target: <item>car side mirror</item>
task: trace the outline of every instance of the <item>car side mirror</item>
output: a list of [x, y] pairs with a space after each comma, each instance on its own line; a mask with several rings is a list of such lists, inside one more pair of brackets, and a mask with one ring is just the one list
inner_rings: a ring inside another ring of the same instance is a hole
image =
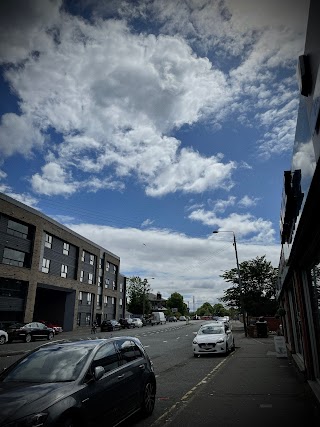
[[225, 331], [227, 332], [225, 333], [230, 334], [231, 332], [231, 330], [229, 329]]
[[104, 375], [105, 371], [103, 367], [101, 366], [96, 366], [94, 369], [94, 379], [97, 381]]

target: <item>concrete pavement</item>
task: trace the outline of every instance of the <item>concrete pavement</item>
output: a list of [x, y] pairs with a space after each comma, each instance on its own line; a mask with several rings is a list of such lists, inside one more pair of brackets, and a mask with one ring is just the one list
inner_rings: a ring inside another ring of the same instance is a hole
[[[267, 338], [255, 338], [245, 337], [243, 330], [234, 326], [233, 329], [236, 343], [236, 351], [226, 358], [219, 356], [222, 362], [192, 391], [185, 396], [169, 411], [155, 423], [151, 427], [163, 426], [168, 427], [178, 427], [212, 426], [230, 427], [239, 426], [276, 427], [310, 425], [319, 425], [320, 419], [319, 409], [313, 399], [305, 383], [301, 382], [290, 359], [286, 358], [277, 358], [274, 342], [274, 335]], [[201, 365], [201, 357], [197, 360]]]

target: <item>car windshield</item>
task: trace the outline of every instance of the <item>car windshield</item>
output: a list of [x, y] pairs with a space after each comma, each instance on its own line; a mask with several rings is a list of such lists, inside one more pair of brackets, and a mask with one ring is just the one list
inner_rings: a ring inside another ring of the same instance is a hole
[[207, 326], [202, 328], [201, 328], [198, 333], [199, 335], [204, 334], [223, 334], [224, 332], [224, 328], [220, 326]]
[[92, 349], [91, 348], [72, 346], [56, 346], [53, 348], [42, 349], [31, 354], [20, 362], [4, 377], [3, 382], [26, 382], [41, 383], [62, 382], [73, 381], [77, 379]]

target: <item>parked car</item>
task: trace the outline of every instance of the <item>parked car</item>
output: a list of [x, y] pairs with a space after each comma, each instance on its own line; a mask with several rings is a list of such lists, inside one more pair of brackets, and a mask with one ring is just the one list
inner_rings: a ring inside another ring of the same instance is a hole
[[225, 323], [228, 327], [230, 329], [232, 329], [229, 319], [230, 318], [226, 316], [224, 317], [219, 317], [214, 321], [221, 322]]
[[119, 322], [121, 324], [122, 328], [128, 328], [126, 329], [134, 328], [135, 326], [135, 325], [131, 318], [123, 318], [125, 319], [120, 319]]
[[110, 331], [114, 331], [119, 330], [121, 329], [121, 325], [117, 320], [111, 319], [113, 320], [106, 320], [102, 322], [100, 327], [101, 331], [101, 332]]
[[48, 327], [54, 329], [55, 334], [57, 334], [63, 332], [63, 330], [62, 326], [60, 326], [55, 322], [48, 321], [44, 320], [40, 320], [38, 321], [44, 324]]
[[175, 316], [172, 316], [168, 317], [168, 322], [177, 322], [177, 318]]
[[6, 331], [0, 329], [0, 345], [2, 345], [6, 343], [7, 341], [8, 343], [8, 335]]
[[154, 410], [156, 391], [156, 380], [152, 363], [138, 338], [128, 337], [88, 340], [61, 340], [45, 344], [28, 353], [0, 374], [0, 426], [41, 426], [45, 427], [62, 426], [101, 426], [101, 420], [107, 420], [108, 426], [114, 426], [138, 411], [144, 416], [150, 416]]
[[205, 354], [223, 353], [227, 354], [235, 349], [235, 343], [234, 338], [232, 332], [224, 322], [211, 322], [213, 323], [208, 323], [201, 326], [193, 340], [192, 347], [193, 345], [193, 353], [195, 357]]
[[37, 339], [45, 338], [51, 341], [54, 337], [54, 330], [48, 327], [44, 324], [39, 322], [32, 322], [26, 324], [16, 323], [9, 326], [7, 330], [8, 336], [8, 342], [11, 342], [15, 340], [23, 340], [26, 342], [30, 342]]
[[180, 316], [179, 319], [179, 321], [185, 321], [188, 319], [184, 316]]
[[136, 327], [143, 327], [143, 323], [141, 319], [139, 318], [133, 318], [131, 319], [135, 326]]

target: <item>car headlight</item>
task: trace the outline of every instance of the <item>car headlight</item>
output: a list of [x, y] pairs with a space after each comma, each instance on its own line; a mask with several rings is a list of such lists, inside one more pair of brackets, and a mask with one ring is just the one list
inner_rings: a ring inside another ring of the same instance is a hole
[[197, 340], [195, 338], [193, 341], [193, 344], [198, 344]]
[[217, 343], [224, 343], [224, 339], [220, 338], [222, 339], [217, 340]]
[[29, 415], [27, 416], [12, 422], [8, 424], [6, 424], [6, 427], [39, 427], [43, 426], [49, 414], [45, 413], [37, 413], [35, 414]]

